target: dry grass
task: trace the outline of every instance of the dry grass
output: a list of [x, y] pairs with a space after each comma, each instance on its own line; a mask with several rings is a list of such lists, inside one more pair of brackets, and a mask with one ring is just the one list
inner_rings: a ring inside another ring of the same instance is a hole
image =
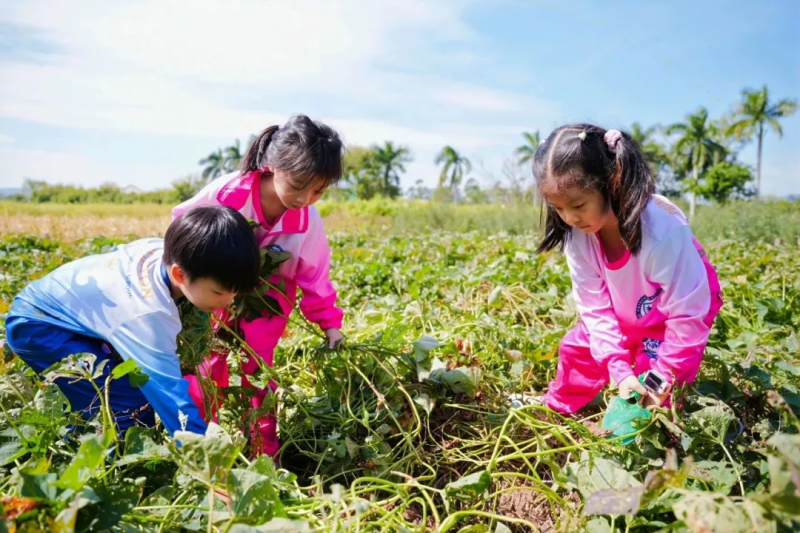
[[0, 207], [0, 237], [10, 234], [33, 234], [67, 242], [97, 237], [162, 236], [170, 221], [170, 206], [145, 204], [123, 205], [65, 205], [43, 204], [34, 205], [24, 204], [2, 203]]
[[[129, 205], [109, 204], [84, 204], [80, 205], [58, 204], [24, 204], [7, 202], [0, 204], [0, 238], [12, 234], [32, 234], [66, 242], [72, 242], [94, 237], [125, 238], [159, 236], [163, 235], [171, 220], [170, 214], [171, 206], [151, 204], [133, 204]], [[328, 232], [361, 230], [368, 226], [373, 229], [383, 227], [391, 223], [390, 217], [368, 216], [358, 216], [340, 212], [334, 212], [325, 217], [325, 225]]]

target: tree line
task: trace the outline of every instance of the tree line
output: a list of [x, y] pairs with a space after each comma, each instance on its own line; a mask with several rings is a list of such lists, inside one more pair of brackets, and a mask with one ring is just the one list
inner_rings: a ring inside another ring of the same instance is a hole
[[[773, 100], [766, 86], [756, 90], [744, 89], [732, 111], [713, 119], [703, 106], [674, 124], [646, 126], [634, 122], [627, 130], [642, 149], [654, 172], [659, 192], [669, 196], [689, 195], [690, 213], [694, 213], [697, 197], [723, 204], [730, 198], [758, 196], [761, 190], [763, 145], [765, 136], [770, 130], [782, 138], [781, 119], [793, 115], [797, 109], [797, 101], [789, 99]], [[397, 198], [402, 197], [448, 202], [499, 203], [531, 200], [535, 194], [529, 165], [542, 138], [539, 131], [522, 133], [523, 141], [505, 161], [499, 176], [474, 163], [454, 146], [444, 146], [434, 160], [440, 171], [435, 189], [427, 186], [420, 180], [403, 192], [400, 179], [414, 158], [411, 148], [389, 141], [369, 146], [350, 146], [345, 154], [343, 179], [339, 187], [331, 189], [326, 196], [339, 199]], [[42, 181], [25, 180], [23, 192], [10, 198], [18, 201], [73, 203], [173, 203], [185, 200], [211, 180], [237, 169], [245, 152], [237, 138], [232, 145], [218, 149], [200, 160], [201, 172], [174, 181], [171, 188], [152, 192], [129, 192], [112, 183], [93, 188], [48, 184]], [[741, 149], [751, 142], [756, 142], [756, 160], [754, 168], [738, 160]]]

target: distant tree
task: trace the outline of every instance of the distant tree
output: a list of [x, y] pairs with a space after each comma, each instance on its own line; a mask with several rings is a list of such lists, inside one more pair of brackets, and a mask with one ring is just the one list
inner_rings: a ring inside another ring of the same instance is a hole
[[461, 155], [457, 150], [450, 146], [445, 146], [435, 159], [435, 163], [442, 166], [439, 182], [439, 188], [449, 188], [453, 196], [453, 200], [457, 202], [458, 196], [458, 189], [465, 174], [471, 172], [472, 168], [471, 163], [467, 157]]
[[726, 203], [730, 198], [735, 197], [743, 198], [754, 194], [748, 188], [748, 184], [754, 179], [751, 170], [746, 166], [732, 162], [724, 161], [710, 167], [705, 173], [703, 183], [699, 191], [702, 196], [709, 200], [714, 200], [721, 204]]
[[708, 120], [708, 111], [704, 108], [700, 108], [696, 113], [688, 115], [685, 122], [673, 124], [666, 129], [667, 134], [680, 134], [673, 148], [677, 154], [686, 158], [692, 169], [692, 178], [686, 189], [690, 194], [690, 218], [693, 218], [696, 210], [696, 196], [701, 189], [700, 178], [701, 172], [724, 157], [725, 149], [716, 139], [719, 132]]
[[523, 165], [531, 161], [541, 141], [540, 132], [538, 130], [532, 133], [526, 132], [522, 134], [525, 140], [524, 144], [518, 146], [515, 152], [517, 156], [517, 160], [518, 164]]
[[760, 90], [743, 89], [742, 94], [742, 100], [738, 106], [732, 118], [732, 122], [728, 128], [727, 133], [739, 140], [751, 140], [754, 136], [757, 140], [757, 156], [755, 182], [755, 196], [760, 195], [761, 187], [762, 150], [764, 134], [771, 128], [781, 138], [783, 134], [779, 119], [793, 115], [797, 110], [797, 100], [784, 99], [777, 102], [770, 102], [767, 85]]

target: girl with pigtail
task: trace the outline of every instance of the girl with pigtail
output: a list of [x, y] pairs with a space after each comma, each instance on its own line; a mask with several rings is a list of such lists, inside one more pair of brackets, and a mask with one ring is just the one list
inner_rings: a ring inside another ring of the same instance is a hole
[[[686, 218], [679, 208], [655, 192], [653, 175], [638, 145], [628, 134], [587, 124], [558, 127], [538, 148], [533, 159], [533, 174], [545, 205], [545, 233], [537, 251], [557, 249], [565, 251], [580, 321], [560, 342], [557, 374], [542, 402], [561, 413], [573, 413], [588, 404], [612, 378], [624, 399], [634, 391], [645, 396], [645, 404], [664, 404], [672, 384], [692, 382], [697, 375], [712, 324], [722, 304], [719, 280], [700, 243], [694, 238]], [[644, 387], [637, 376], [643, 373], [662, 387]]]
[[[336, 306], [337, 295], [329, 276], [331, 254], [321, 217], [314, 206], [328, 187], [337, 183], [342, 174], [343, 143], [332, 128], [301, 115], [293, 117], [283, 126], [269, 126], [257, 137], [248, 150], [242, 162], [241, 170], [215, 179], [192, 198], [174, 208], [172, 214], [175, 219], [192, 208], [203, 205], [224, 205], [235, 209], [255, 224], [254, 231], [260, 248], [289, 252], [289, 259], [279, 265], [279, 273], [268, 280], [272, 287], [266, 295], [279, 303], [282, 312], [276, 314], [265, 310], [262, 315], [251, 320], [239, 318], [236, 325], [254, 354], [271, 368], [275, 348], [284, 332], [294, 305], [298, 287], [303, 295], [298, 306], [305, 317], [320, 327], [331, 347], [342, 340], [341, 327], [344, 312]], [[218, 388], [229, 387], [228, 353], [213, 353], [198, 369], [202, 377], [213, 380]], [[263, 453], [274, 456], [279, 449], [275, 416], [267, 415], [259, 420], [254, 432]], [[247, 375], [253, 375], [259, 368], [258, 362], [249, 355], [242, 365], [242, 385], [256, 389], [251, 403], [254, 409], [260, 408], [267, 397], [276, 387], [273, 381], [263, 390], [248, 382]], [[206, 419], [213, 418], [216, 413], [204, 413], [204, 394], [197, 376], [185, 376], [190, 383], [190, 393]], [[223, 307], [214, 313], [221, 321], [231, 322]]]

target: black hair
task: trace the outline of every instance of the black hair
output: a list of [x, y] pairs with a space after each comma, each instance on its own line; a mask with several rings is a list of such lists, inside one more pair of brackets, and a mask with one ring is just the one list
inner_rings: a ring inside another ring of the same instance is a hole
[[172, 222], [166, 232], [164, 243], [163, 261], [165, 265], [177, 264], [186, 274], [190, 280], [209, 278], [220, 284], [224, 289], [234, 291], [249, 290], [257, 284], [260, 265], [260, 253], [254, 233], [244, 216], [235, 210], [225, 206], [204, 206], [194, 208], [186, 212]]
[[342, 175], [342, 162], [344, 146], [337, 132], [323, 123], [315, 121], [304, 115], [293, 116], [284, 126], [273, 125], [267, 128], [253, 141], [242, 161], [241, 170], [244, 173], [269, 167], [288, 172], [298, 188], [305, 187], [311, 180], [323, 179], [325, 187], [337, 184]]
[[[621, 236], [627, 248], [635, 255], [640, 251], [642, 239], [641, 216], [649, 200], [655, 192], [655, 185], [651, 170], [640, 148], [630, 135], [623, 132], [613, 152], [604, 140], [605, 129], [590, 124], [565, 125], [555, 130], [537, 149], [533, 159], [533, 172], [536, 183], [540, 191], [545, 184], [553, 184], [561, 190], [573, 187], [598, 191], [602, 193], [606, 206], [610, 208], [619, 221]], [[571, 227], [563, 221], [552, 206], [547, 205], [542, 214], [545, 219], [545, 232], [537, 253], [557, 248], [562, 251], [571, 234]]]

